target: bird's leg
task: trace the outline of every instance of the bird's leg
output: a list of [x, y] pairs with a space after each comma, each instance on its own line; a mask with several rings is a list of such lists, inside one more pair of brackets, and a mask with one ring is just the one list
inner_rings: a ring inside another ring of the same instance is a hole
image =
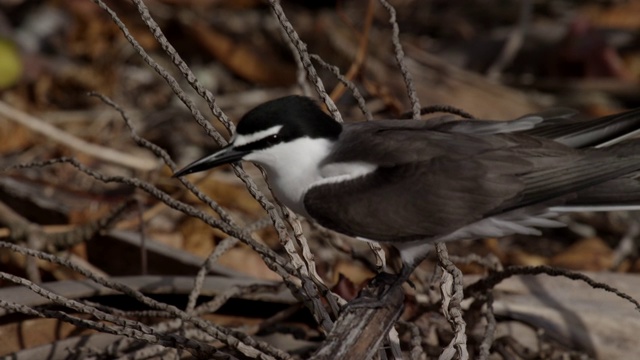
[[402, 259], [402, 267], [398, 274], [380, 273], [361, 291], [359, 296], [347, 304], [347, 308], [378, 308], [383, 307], [387, 304], [383, 300], [394, 289], [401, 286], [408, 281], [410, 276], [418, 265], [426, 258], [429, 252], [433, 247], [432, 242], [419, 241], [419, 242], [395, 244], [394, 248], [399, 251], [400, 258]]
[[378, 273], [360, 293], [358, 297], [347, 304], [345, 309], [354, 308], [378, 308], [383, 307], [387, 304], [383, 301], [393, 288], [400, 287], [408, 281], [411, 274], [415, 268], [415, 265], [411, 265], [403, 264], [401, 271], [397, 274], [392, 274], [385, 272]]

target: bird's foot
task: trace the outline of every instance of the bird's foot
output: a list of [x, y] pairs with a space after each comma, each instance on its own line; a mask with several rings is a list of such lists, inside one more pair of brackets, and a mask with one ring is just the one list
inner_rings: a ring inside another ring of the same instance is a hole
[[388, 294], [396, 287], [401, 287], [404, 282], [408, 279], [402, 271], [400, 274], [393, 274], [382, 272], [376, 275], [369, 283], [366, 287], [362, 289], [358, 297], [350, 301], [346, 306], [345, 310], [361, 308], [379, 308], [384, 307], [388, 304], [384, 301]]
[[399, 279], [400, 274], [393, 274], [386, 272], [380, 272], [370, 281], [367, 287], [375, 288], [379, 288], [385, 286], [390, 286], [395, 284]]

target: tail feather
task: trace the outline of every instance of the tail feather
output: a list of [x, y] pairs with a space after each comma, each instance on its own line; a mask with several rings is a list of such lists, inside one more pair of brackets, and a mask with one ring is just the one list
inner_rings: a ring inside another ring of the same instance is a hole
[[577, 192], [574, 197], [561, 206], [550, 207], [550, 210], [560, 212], [583, 211], [627, 211], [640, 210], [640, 181], [630, 177], [622, 177], [624, 178], [613, 179]]
[[521, 133], [533, 136], [549, 138], [561, 143], [575, 148], [598, 147], [605, 147], [613, 145], [640, 134], [640, 107], [626, 112], [583, 121], [577, 120], [568, 120], [565, 118], [561, 118], [546, 120], [532, 129], [522, 131]]

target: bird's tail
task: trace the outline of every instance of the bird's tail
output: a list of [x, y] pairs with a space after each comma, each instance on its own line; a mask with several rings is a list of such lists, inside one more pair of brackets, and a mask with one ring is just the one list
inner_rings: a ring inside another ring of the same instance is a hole
[[[635, 171], [618, 178], [612, 179], [596, 185], [591, 186], [576, 193], [574, 198], [570, 200], [561, 207], [553, 209], [557, 211], [607, 211], [640, 210], [640, 171]], [[640, 162], [640, 138], [628, 140], [613, 144], [603, 148], [598, 148], [586, 150], [601, 153], [605, 153], [613, 158], [625, 157]]]
[[597, 147], [598, 148], [611, 146], [625, 140], [640, 134], [640, 107], [629, 111], [589, 120], [580, 120], [570, 121], [563, 117], [547, 119], [531, 129], [520, 132], [528, 135], [552, 139], [556, 141], [575, 148]]
[[613, 179], [577, 192], [574, 197], [561, 206], [552, 207], [551, 211], [562, 212], [589, 211], [635, 211], [640, 210], [640, 180], [636, 178], [639, 174], [635, 173], [623, 178]]

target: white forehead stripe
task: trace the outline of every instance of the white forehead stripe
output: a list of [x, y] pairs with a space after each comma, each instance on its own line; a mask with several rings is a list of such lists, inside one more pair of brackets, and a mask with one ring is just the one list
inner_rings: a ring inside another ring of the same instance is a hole
[[276, 125], [276, 126], [247, 135], [235, 134], [233, 142], [234, 146], [238, 147], [260, 140], [269, 136], [277, 134], [284, 125]]

